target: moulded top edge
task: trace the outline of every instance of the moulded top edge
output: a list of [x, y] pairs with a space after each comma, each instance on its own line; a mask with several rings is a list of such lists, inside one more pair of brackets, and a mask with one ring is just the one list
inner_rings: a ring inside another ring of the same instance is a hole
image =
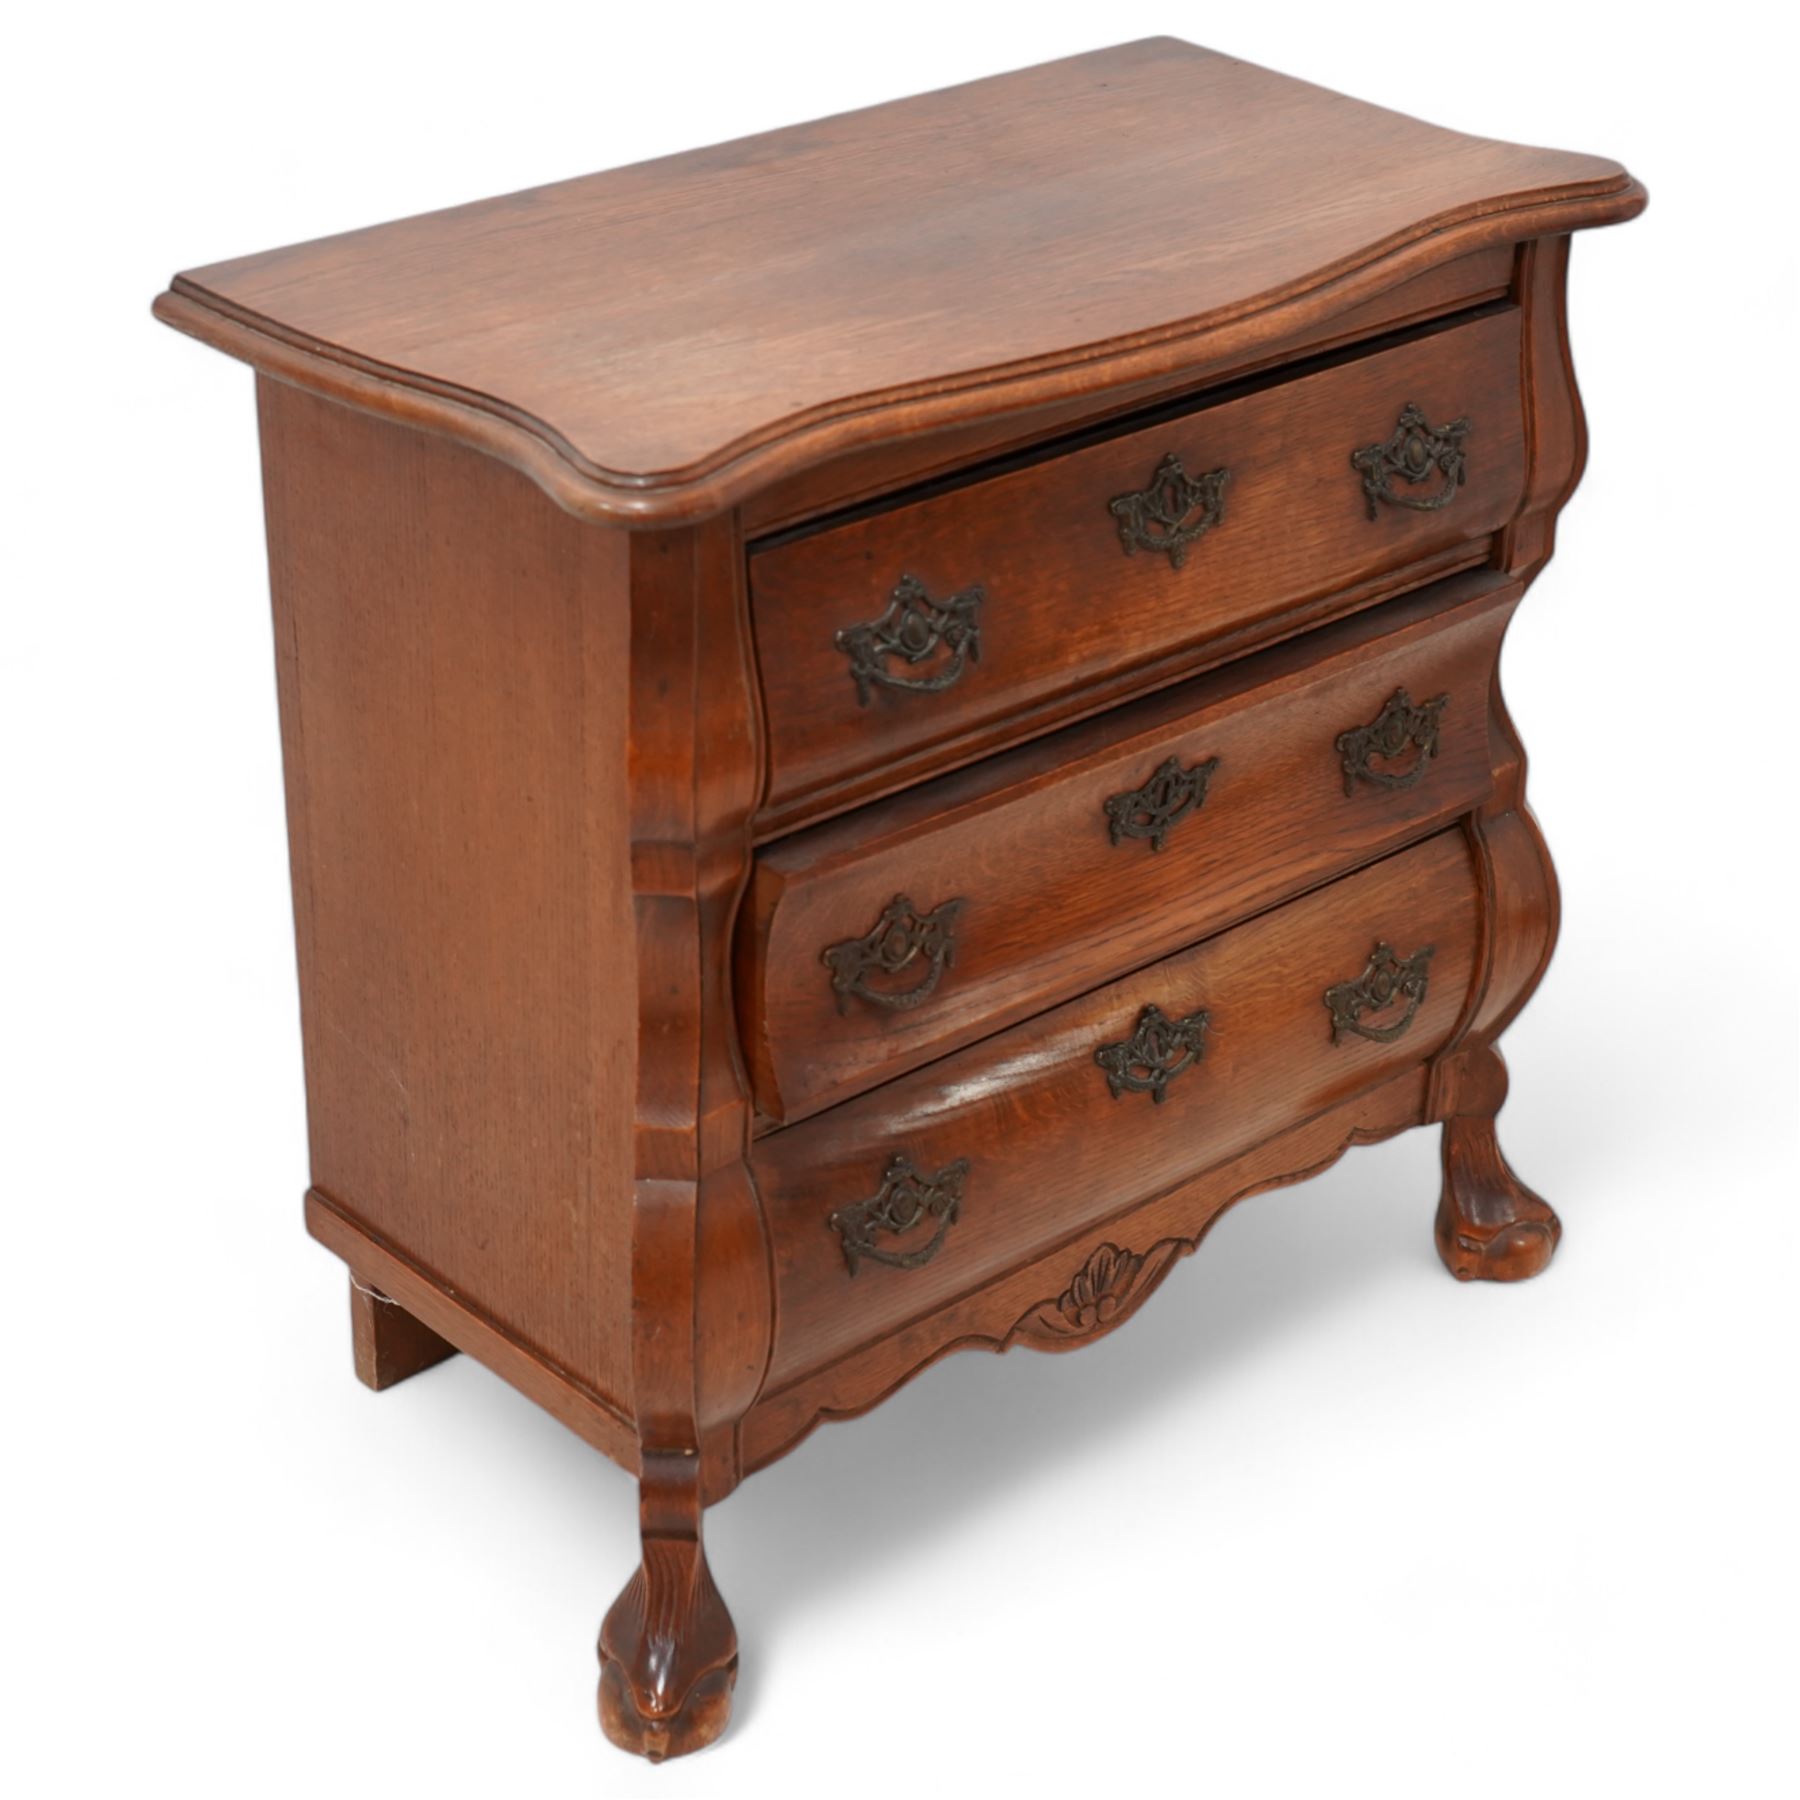
[[684, 523], [734, 503], [751, 489], [853, 447], [1154, 379], [1204, 355], [1247, 353], [1436, 263], [1485, 245], [1629, 219], [1646, 203], [1643, 188], [1608, 160], [1465, 136], [1171, 39], [1152, 39], [722, 145], [186, 272], [156, 304], [159, 317], [281, 378], [471, 442], [527, 471], [573, 512], [629, 524]]

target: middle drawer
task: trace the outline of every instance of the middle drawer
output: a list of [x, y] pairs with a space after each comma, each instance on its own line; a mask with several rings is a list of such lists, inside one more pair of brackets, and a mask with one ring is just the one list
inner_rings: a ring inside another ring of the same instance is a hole
[[1488, 704], [1501, 638], [1522, 589], [1483, 572], [1461, 576], [771, 846], [758, 859], [737, 945], [741, 1037], [759, 1111], [772, 1123], [795, 1121], [1130, 970], [1428, 833], [1482, 802], [1492, 783]]

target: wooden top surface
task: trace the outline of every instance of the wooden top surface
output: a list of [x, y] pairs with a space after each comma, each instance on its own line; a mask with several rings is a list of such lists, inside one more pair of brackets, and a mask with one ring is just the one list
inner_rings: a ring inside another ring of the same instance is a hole
[[818, 122], [191, 271], [158, 301], [158, 315], [275, 373], [468, 438], [524, 467], [574, 510], [642, 522], [700, 516], [774, 477], [856, 444], [1165, 373], [1218, 333], [1271, 338], [1445, 258], [1490, 243], [1631, 217], [1644, 192], [1612, 161], [1467, 137], [1166, 37], [1138, 42]]

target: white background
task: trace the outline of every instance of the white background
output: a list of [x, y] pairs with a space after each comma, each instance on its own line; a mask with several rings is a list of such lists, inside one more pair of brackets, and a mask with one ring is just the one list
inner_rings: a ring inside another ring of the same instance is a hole
[[[8, 26], [0, 846], [0, 1236], [5, 1258], [6, 1553], [0, 1775], [14, 1794], [240, 1796], [1057, 1793], [1439, 1796], [1793, 1794], [1796, 983], [1792, 843], [1800, 767], [1796, 640], [1792, 92], [1770, 12], [1713, 5], [1675, 31], [1613, 6], [997, 6], [831, 5], [37, 8]], [[1076, 1357], [951, 1358], [865, 1422], [829, 1427], [710, 1516], [711, 1559], [743, 1639], [736, 1720], [721, 1748], [654, 1772], [606, 1746], [592, 1716], [594, 1630], [636, 1555], [630, 1481], [466, 1358], [377, 1398], [352, 1379], [342, 1267], [304, 1237], [301, 1071], [250, 375], [151, 323], [147, 304], [174, 269], [876, 101], [1155, 31], [1170, 31], [1463, 129], [1618, 156], [1651, 188], [1646, 218], [1577, 243], [1571, 304], [1593, 454], [1554, 561], [1512, 631], [1504, 673], [1567, 900], [1560, 957], [1506, 1045], [1515, 1081], [1503, 1141], [1568, 1226], [1554, 1269], [1520, 1289], [1458, 1288], [1432, 1255], [1436, 1142], [1417, 1132], [1232, 1213], [1131, 1328]]]

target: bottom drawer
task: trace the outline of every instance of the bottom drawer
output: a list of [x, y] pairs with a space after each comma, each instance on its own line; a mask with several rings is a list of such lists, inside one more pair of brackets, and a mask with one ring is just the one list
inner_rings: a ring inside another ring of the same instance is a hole
[[768, 1392], [934, 1309], [1078, 1231], [1238, 1154], [1265, 1137], [1436, 1053], [1453, 1033], [1471, 989], [1479, 930], [1478, 884], [1464, 834], [1454, 829], [807, 1121], [759, 1140], [752, 1158], [774, 1245], [778, 1306]]

